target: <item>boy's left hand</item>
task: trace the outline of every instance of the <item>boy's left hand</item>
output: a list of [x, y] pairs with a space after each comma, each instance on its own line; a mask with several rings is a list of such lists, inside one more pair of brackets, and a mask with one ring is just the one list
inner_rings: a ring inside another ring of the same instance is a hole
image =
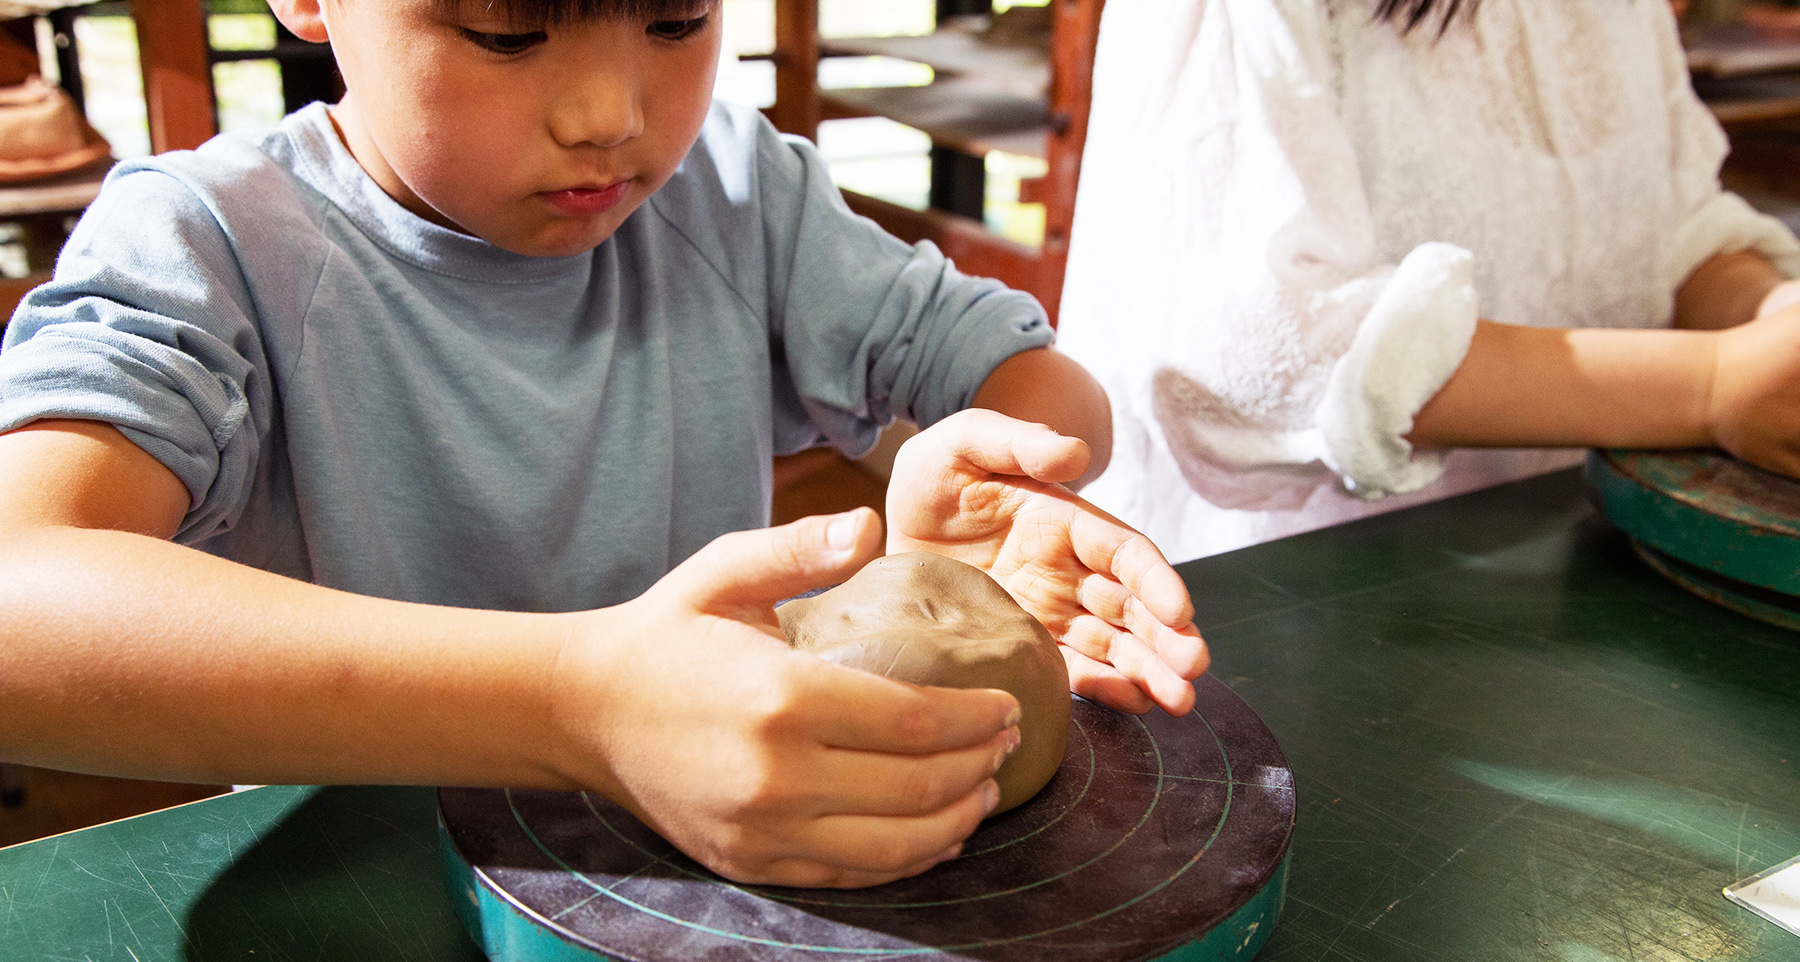
[[927, 549], [984, 569], [1057, 638], [1069, 668], [1072, 692], [1124, 711], [1143, 713], [1155, 705], [1176, 716], [1193, 706], [1192, 681], [1209, 667], [1208, 651], [1192, 621], [1192, 604], [1184, 584], [1151, 541], [1062, 487], [1085, 472], [1090, 456], [1086, 443], [992, 411], [971, 408], [947, 418], [905, 443], [897, 456], [887, 498], [888, 553]]

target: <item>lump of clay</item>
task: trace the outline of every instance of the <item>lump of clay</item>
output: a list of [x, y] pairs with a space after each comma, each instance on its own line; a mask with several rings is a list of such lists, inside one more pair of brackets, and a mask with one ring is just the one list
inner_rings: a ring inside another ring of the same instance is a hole
[[1063, 759], [1071, 710], [1067, 667], [1048, 631], [983, 571], [958, 561], [924, 551], [878, 558], [842, 585], [813, 597], [789, 602], [776, 611], [790, 645], [824, 659], [915, 684], [959, 688], [998, 688], [1015, 695], [1021, 706], [1021, 745], [995, 775], [1002, 794], [996, 814], [1025, 802], [1049, 781]]

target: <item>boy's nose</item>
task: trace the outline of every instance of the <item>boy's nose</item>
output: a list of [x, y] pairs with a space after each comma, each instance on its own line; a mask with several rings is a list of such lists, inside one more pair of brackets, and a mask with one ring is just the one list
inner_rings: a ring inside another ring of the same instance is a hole
[[588, 144], [604, 147], [617, 146], [643, 133], [644, 117], [638, 85], [632, 78], [611, 75], [588, 77], [584, 82], [572, 85], [559, 97], [550, 119], [551, 134], [564, 148]]

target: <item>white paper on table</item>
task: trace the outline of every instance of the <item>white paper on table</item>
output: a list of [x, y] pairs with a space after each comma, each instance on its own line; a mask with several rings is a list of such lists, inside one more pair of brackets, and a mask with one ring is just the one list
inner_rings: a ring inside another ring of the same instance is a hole
[[1792, 934], [1800, 935], [1800, 857], [1796, 857], [1724, 889], [1723, 894], [1728, 898], [1747, 908]]

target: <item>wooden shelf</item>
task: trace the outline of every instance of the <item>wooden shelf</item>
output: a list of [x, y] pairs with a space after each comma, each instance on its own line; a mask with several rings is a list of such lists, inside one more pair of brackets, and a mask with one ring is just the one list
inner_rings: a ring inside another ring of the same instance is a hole
[[1051, 63], [1047, 45], [992, 42], [985, 32], [989, 17], [953, 18], [931, 35], [822, 39], [820, 49], [822, 56], [884, 56], [928, 65], [939, 75], [934, 83], [919, 87], [833, 89], [820, 92], [827, 112], [833, 115], [883, 115], [928, 133], [937, 144], [977, 156], [997, 150], [1044, 159], [1053, 122], [1049, 99]]
[[873, 115], [889, 118], [928, 133], [935, 143], [977, 156], [996, 150], [1045, 158], [1052, 120], [1048, 104], [1040, 98], [1022, 97], [995, 89], [978, 78], [957, 77], [918, 87], [852, 88], [821, 91], [820, 96], [829, 111], [838, 116]]
[[925, 64], [938, 72], [966, 78], [981, 78], [989, 88], [1016, 96], [1043, 100], [1047, 98], [1051, 75], [1049, 52], [1044, 47], [996, 44], [987, 42], [969, 29], [945, 28], [928, 35], [867, 38], [834, 38], [821, 41], [821, 54], [825, 56], [884, 56]]
[[1693, 74], [1725, 77], [1800, 69], [1800, 43], [1793, 38], [1774, 35], [1743, 24], [1716, 24], [1683, 31], [1683, 39], [1689, 69]]
[[1769, 121], [1800, 117], [1800, 72], [1721, 77], [1695, 76], [1694, 88], [1721, 124], [1737, 124]]
[[1800, 116], [1800, 57], [1800, 42], [1739, 23], [1710, 25], [1684, 31], [1683, 42], [1694, 88], [1722, 124], [1737, 124], [1766, 122]]
[[96, 165], [56, 177], [24, 184], [0, 185], [0, 218], [79, 212], [92, 202], [113, 162], [109, 159], [104, 164]]

